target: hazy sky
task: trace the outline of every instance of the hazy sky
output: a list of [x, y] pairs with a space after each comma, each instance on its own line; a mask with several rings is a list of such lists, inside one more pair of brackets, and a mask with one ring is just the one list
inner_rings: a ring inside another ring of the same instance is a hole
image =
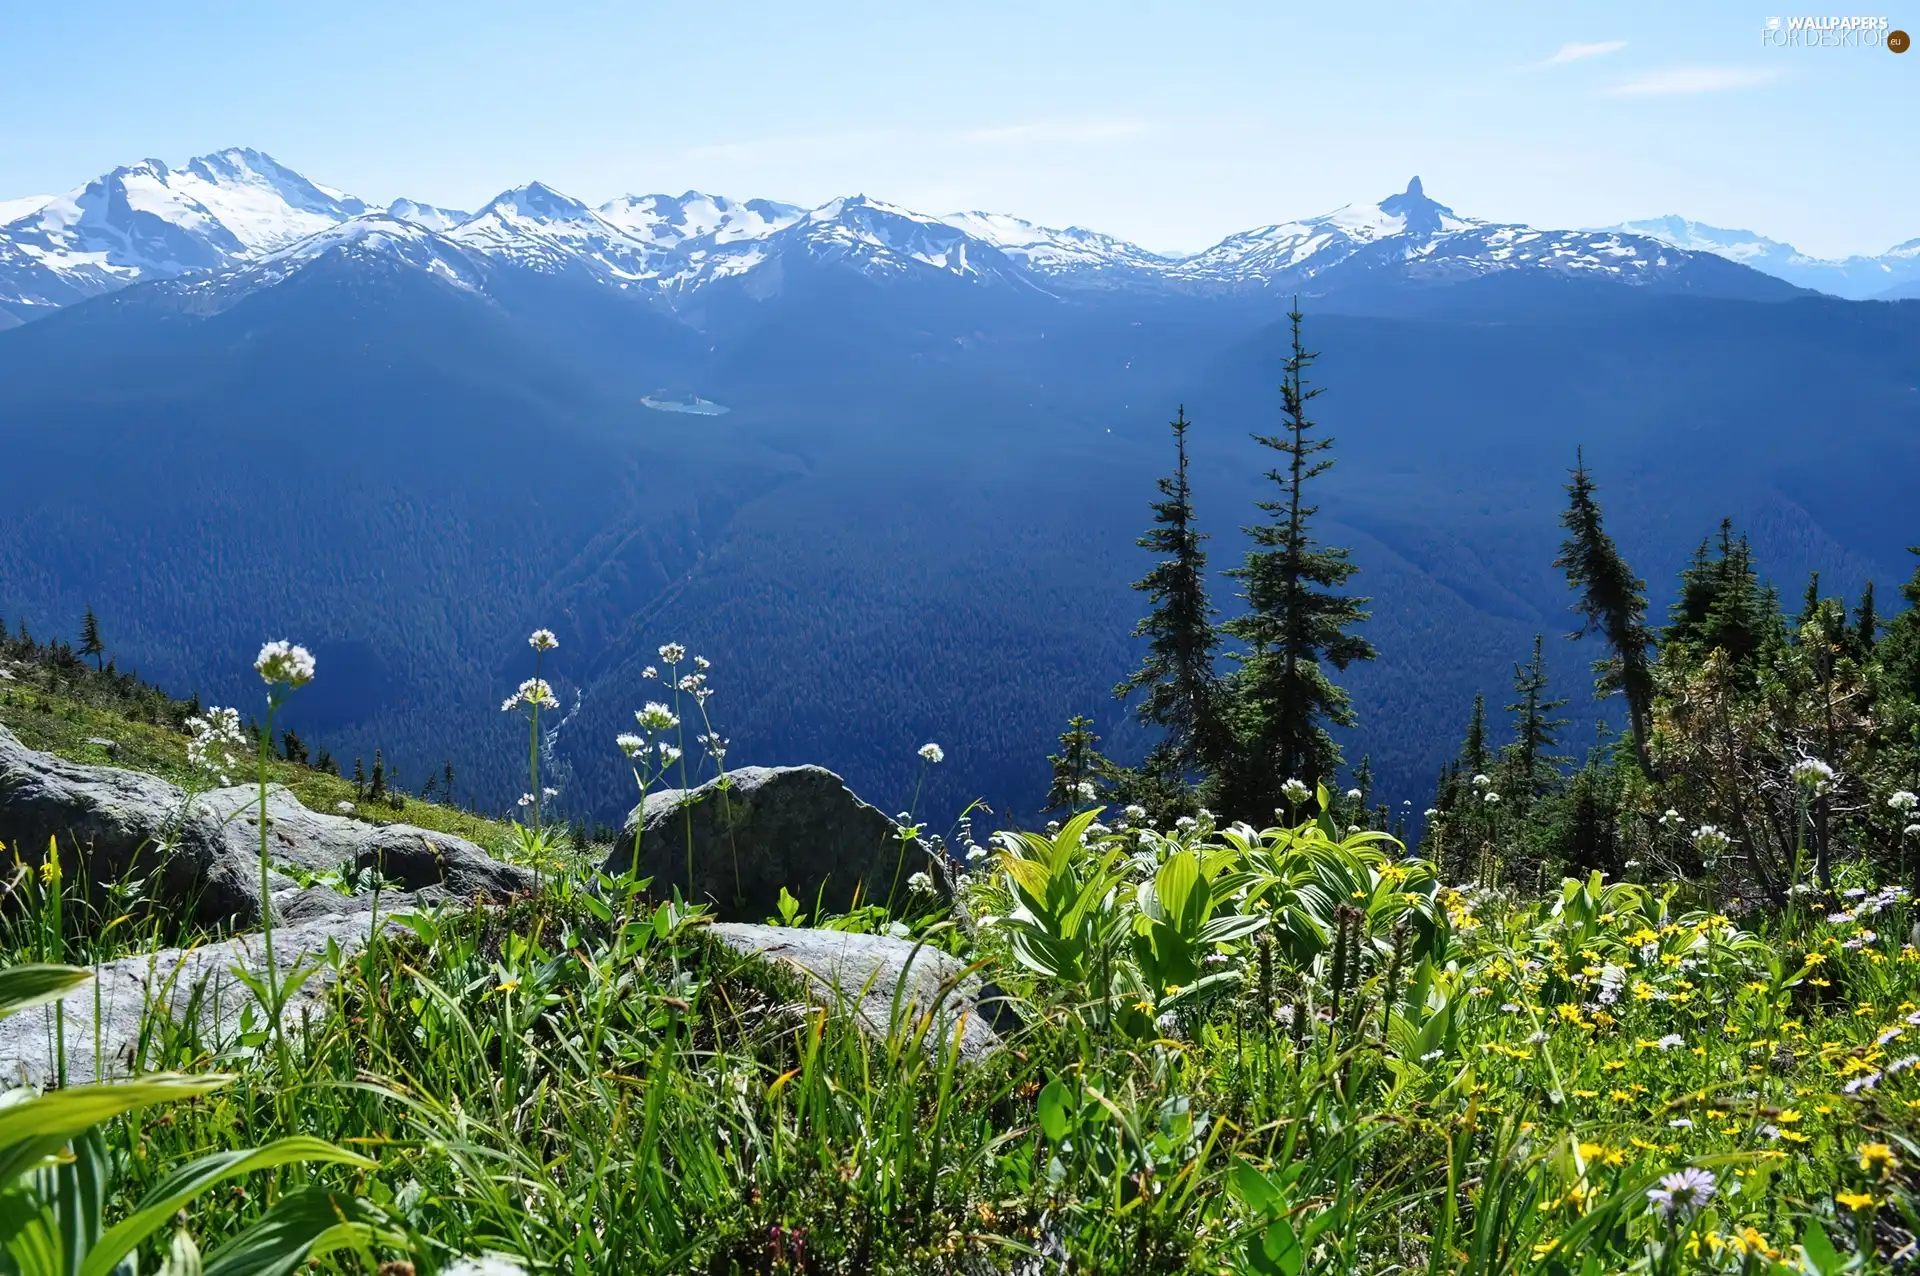
[[[1909, 141], [1920, 121], [1920, 50], [1763, 48], [1761, 25], [1779, 10], [1742, 3], [1431, 4], [1149, 3], [973, 0], [963, 4], [521, 3], [329, 0], [329, 4], [0, 0], [0, 198], [66, 190], [116, 165], [149, 156], [172, 162], [232, 144], [259, 147], [316, 180], [383, 202], [400, 195], [469, 209], [532, 178], [596, 203], [619, 194], [695, 189], [808, 203], [859, 192], [934, 213], [974, 207], [1099, 228], [1162, 250], [1200, 248], [1233, 231], [1383, 197], [1419, 173], [1430, 194], [1466, 214], [1561, 228], [1671, 213], [1769, 234], [1821, 255], [1872, 253], [1920, 235], [1920, 170]], [[1920, 7], [1891, 21], [1920, 34]]]

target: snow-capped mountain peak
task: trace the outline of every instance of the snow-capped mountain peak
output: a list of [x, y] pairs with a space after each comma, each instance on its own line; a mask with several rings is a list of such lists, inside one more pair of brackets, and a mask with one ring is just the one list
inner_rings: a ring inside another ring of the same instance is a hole
[[717, 245], [767, 237], [798, 221], [808, 211], [798, 206], [762, 199], [740, 201], [690, 190], [677, 197], [668, 195], [626, 196], [601, 205], [597, 211], [604, 218], [644, 242], [667, 250], [694, 240], [708, 240]]
[[654, 277], [649, 265], [657, 255], [652, 246], [635, 237], [582, 202], [537, 181], [502, 193], [470, 218], [448, 232], [448, 237], [462, 246], [505, 259], [524, 267], [548, 273], [583, 270], [623, 284]]
[[404, 197], [391, 202], [386, 211], [389, 215], [431, 231], [444, 232], [468, 220], [472, 215], [466, 212], [419, 202]]

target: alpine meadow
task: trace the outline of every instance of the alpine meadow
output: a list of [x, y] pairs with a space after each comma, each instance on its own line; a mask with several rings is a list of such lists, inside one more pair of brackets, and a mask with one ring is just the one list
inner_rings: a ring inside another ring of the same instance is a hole
[[[986, 210], [931, 213], [873, 198], [628, 194], [591, 203], [537, 180], [486, 196], [527, 134], [571, 177], [670, 139], [691, 172], [821, 173], [857, 157], [927, 206], [1018, 179], [1056, 209], [1172, 136], [1160, 84], [1138, 82], [1139, 114], [1047, 113], [997, 127], [874, 123], [847, 103], [910, 68], [937, 94], [956, 47], [982, 100], [1048, 41], [1057, 13], [995, 16], [996, 52], [902, 12], [890, 34], [818, 13], [772, 58], [763, 13], [736, 21], [725, 61], [686, 39], [685, 14], [648, 17], [644, 137], [620, 140], [584, 104], [634, 96], [597, 59], [638, 46], [632, 15], [522, 24], [490, 82], [452, 65], [506, 35], [495, 14], [460, 14], [401, 80], [370, 80], [375, 34], [322, 14], [297, 38], [263, 9], [282, 53], [205, 79], [289, 78], [213, 113], [312, 142], [380, 107], [397, 122], [355, 144], [364, 199], [248, 147], [121, 164], [56, 195], [0, 199], [0, 1276], [855, 1276], [1832, 1275], [1920, 1269], [1920, 242], [1819, 256], [1760, 234], [1597, 203], [1588, 226], [1539, 225], [1445, 204], [1398, 163], [1415, 142], [1464, 174], [1459, 200], [1517, 190], [1534, 212], [1593, 197], [1582, 164], [1640, 200], [1648, 183], [1879, 235], [1879, 206], [1814, 155], [1804, 176], [1733, 183], [1716, 147], [1776, 125], [1761, 97], [1794, 93], [1824, 120], [1906, 48], [1886, 19], [1776, 19], [1760, 39], [1801, 61], [1647, 64], [1652, 37], [1532, 44], [1559, 21], [1488, 22], [1489, 71], [1408, 62], [1428, 27], [1367, 34], [1371, 64], [1304, 38], [1332, 18], [1287, 15], [1288, 145], [1226, 156], [1251, 106], [1176, 134], [1218, 181], [1147, 200], [1114, 201], [1115, 229], [1185, 226], [1187, 250]], [[139, 119], [108, 49], [92, 105], [0, 155], [0, 179], [129, 137], [172, 137], [201, 77]], [[1220, 235], [1252, 191], [1319, 190], [1391, 156], [1391, 193]], [[1106, 13], [1047, 74], [1090, 98], [1087, 66], [1131, 84], [1141, 33]], [[1163, 24], [1171, 83], [1206, 109], [1254, 94], [1234, 48], [1208, 49], [1221, 83], [1178, 70], [1191, 15]], [[1520, 186], [1486, 174], [1530, 165], [1541, 130], [1643, 110], [1659, 130], [1595, 126]], [[208, 25], [190, 4], [128, 47], [267, 38]], [[873, 68], [781, 79], [828, 32]], [[777, 141], [701, 142], [746, 109], [783, 119]], [[1637, 14], [1619, 29], [1718, 40], [1698, 15]], [[406, 154], [450, 200], [387, 197]], [[1351, 82], [1334, 145], [1316, 132], [1330, 74]], [[334, 122], [286, 116], [322, 68]], [[63, 20], [36, 13], [16, 34], [47, 55]]]

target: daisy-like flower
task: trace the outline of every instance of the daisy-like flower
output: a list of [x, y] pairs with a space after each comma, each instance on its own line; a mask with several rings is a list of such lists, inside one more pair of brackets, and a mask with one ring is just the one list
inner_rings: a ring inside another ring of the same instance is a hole
[[285, 684], [291, 688], [298, 689], [312, 680], [315, 674], [315, 659], [308, 650], [283, 640], [276, 640], [263, 645], [253, 666], [265, 682], [271, 685]]
[[1880, 1142], [1866, 1142], [1858, 1146], [1857, 1153], [1860, 1168], [1863, 1172], [1874, 1173], [1884, 1178], [1900, 1165], [1888, 1143]]
[[940, 745], [930, 742], [921, 746], [918, 750], [918, 755], [926, 762], [930, 764], [936, 764], [944, 761], [944, 752]]
[[1282, 786], [1281, 791], [1283, 796], [1288, 802], [1297, 805], [1306, 801], [1312, 795], [1312, 790], [1301, 780], [1296, 777], [1288, 779]]
[[640, 726], [647, 731], [662, 731], [671, 729], [679, 725], [679, 719], [666, 704], [658, 702], [648, 702], [642, 710], [636, 711], [635, 717]]
[[670, 643], [662, 646], [658, 650], [659, 657], [666, 663], [670, 665], [677, 665], [686, 659], [686, 650], [680, 643]]
[[1648, 1189], [1649, 1200], [1660, 1208], [1663, 1216], [1670, 1218], [1695, 1211], [1707, 1205], [1717, 1192], [1717, 1180], [1711, 1171], [1695, 1167], [1690, 1167], [1679, 1172], [1662, 1176], [1659, 1188]]
[[534, 631], [529, 637], [529, 644], [535, 651], [545, 651], [557, 648], [558, 644], [554, 634], [550, 629], [542, 628]]
[[624, 733], [617, 736], [615, 743], [628, 758], [636, 758], [646, 749], [646, 741], [640, 736], [629, 733]]
[[1656, 1040], [1655, 1044], [1662, 1052], [1684, 1045], [1684, 1038], [1678, 1034], [1668, 1034]]

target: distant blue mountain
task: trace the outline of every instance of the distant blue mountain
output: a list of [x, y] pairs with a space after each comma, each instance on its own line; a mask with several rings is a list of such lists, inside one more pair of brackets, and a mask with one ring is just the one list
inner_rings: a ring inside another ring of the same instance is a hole
[[[1920, 303], [1861, 304], [1816, 297], [1711, 254], [1467, 221], [1414, 187], [1373, 209], [1256, 232], [1228, 250], [1162, 265], [1086, 233], [923, 217], [863, 199], [813, 211], [685, 197], [595, 210], [530, 187], [443, 231], [394, 210], [361, 213], [217, 268], [149, 279], [49, 309], [0, 338], [0, 614], [54, 632], [94, 603], [121, 665], [223, 703], [258, 699], [245, 662], [262, 637], [287, 635], [319, 647], [321, 678], [296, 700], [291, 721], [340, 757], [382, 752], [415, 787], [450, 757], [466, 790], [504, 807], [520, 790], [524, 741], [497, 705], [526, 672], [525, 633], [551, 625], [563, 641], [549, 666], [564, 699], [551, 746], [564, 809], [614, 818], [632, 781], [611, 740], [659, 689], [640, 675], [671, 639], [713, 659], [712, 724], [733, 741], [730, 763], [821, 761], [880, 804], [907, 805], [927, 739], [946, 748], [921, 801], [942, 825], [972, 796], [1029, 814], [1045, 789], [1044, 755], [1069, 714], [1085, 712], [1123, 757], [1146, 747], [1109, 694], [1133, 663], [1141, 533], [1176, 405], [1194, 417], [1197, 497], [1217, 568], [1232, 565], [1271, 460], [1247, 436], [1273, 426], [1284, 308], [1299, 289], [1339, 461], [1320, 492], [1324, 538], [1353, 547], [1381, 659], [1351, 676], [1361, 720], [1349, 756], [1370, 753], [1381, 793], [1420, 806], [1478, 688], [1496, 702], [1534, 634], [1573, 627], [1552, 561], [1564, 470], [1584, 444], [1615, 532], [1658, 596], [1722, 514], [1739, 519], [1784, 590], [1817, 566], [1832, 590], [1904, 579], [1920, 427]], [[1563, 689], [1587, 707], [1589, 649], [1556, 641], [1548, 651]]]

